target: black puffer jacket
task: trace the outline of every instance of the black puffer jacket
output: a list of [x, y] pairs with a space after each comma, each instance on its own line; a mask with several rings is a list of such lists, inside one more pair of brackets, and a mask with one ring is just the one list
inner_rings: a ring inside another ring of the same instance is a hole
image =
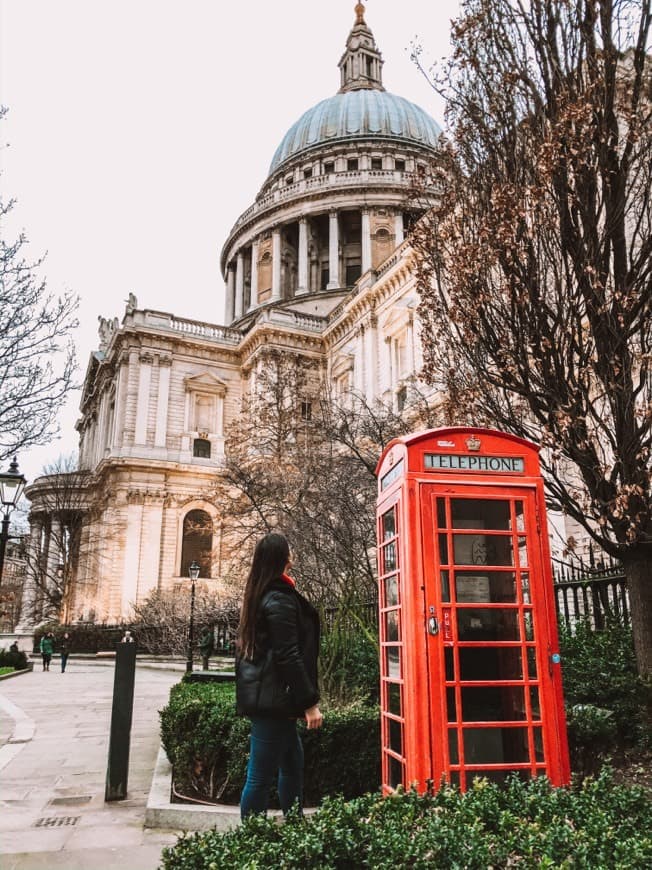
[[253, 660], [236, 657], [236, 700], [238, 713], [246, 716], [302, 717], [304, 712], [319, 701], [317, 669], [320, 635], [319, 617], [314, 607], [289, 584], [280, 579], [272, 582], [262, 596], [256, 626], [256, 653]]

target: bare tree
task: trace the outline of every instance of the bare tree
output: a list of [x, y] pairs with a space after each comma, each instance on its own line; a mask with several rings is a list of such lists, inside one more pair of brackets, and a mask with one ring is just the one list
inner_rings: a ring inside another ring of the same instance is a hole
[[[177, 589], [165, 591], [156, 590], [144, 602], [134, 605], [134, 617], [132, 625], [139, 643], [146, 647], [152, 654], [161, 654], [186, 655], [188, 648], [188, 633], [190, 613], [190, 596]], [[205, 628], [221, 627], [233, 642], [238, 623], [239, 599], [233, 590], [230, 594], [210, 592], [203, 583], [199, 582], [196, 590], [194, 620], [196, 628], [195, 637], [197, 642]]]
[[271, 353], [256, 378], [256, 393], [245, 401], [240, 418], [228, 433], [224, 497], [231, 522], [231, 550], [241, 556], [243, 548], [251, 548], [256, 537], [279, 527], [291, 540], [301, 584], [318, 604], [352, 607], [373, 597], [376, 589], [375, 552], [375, 509], [378, 485], [373, 472], [381, 451], [390, 439], [409, 430], [416, 420], [429, 424], [433, 414], [423, 396], [414, 390], [409, 393], [411, 400], [400, 415], [381, 403], [369, 403], [361, 396], [352, 394], [333, 399], [321, 381], [319, 368], [303, 358]]
[[4, 226], [14, 203], [0, 201], [0, 220], [3, 230], [0, 240], [0, 397], [0, 463], [20, 450], [37, 445], [47, 444], [58, 431], [57, 417], [62, 403], [74, 385], [73, 380], [76, 368], [75, 351], [72, 335], [77, 325], [78, 296], [68, 292], [57, 298], [47, 292], [46, 283], [38, 275], [43, 259], [32, 262], [25, 259], [26, 236], [22, 233], [12, 241], [5, 237]]
[[544, 444], [542, 456], [551, 504], [572, 516], [607, 553], [622, 560], [628, 580], [638, 666], [642, 675], [652, 674], [652, 500], [650, 467], [652, 415], [652, 197], [652, 142], [649, 38], [651, 0], [464, 0], [460, 19], [453, 24], [453, 55], [435, 85], [447, 100], [449, 135], [432, 170], [440, 196], [414, 232], [427, 377], [446, 390], [448, 419], [452, 422], [492, 425]]

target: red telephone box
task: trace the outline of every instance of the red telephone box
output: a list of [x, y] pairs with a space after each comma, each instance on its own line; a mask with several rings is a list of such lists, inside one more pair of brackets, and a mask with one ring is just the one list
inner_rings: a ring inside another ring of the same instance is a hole
[[537, 446], [517, 437], [486, 429], [445, 428], [396, 439], [387, 446], [376, 469], [379, 485], [377, 516], [381, 659], [382, 765], [383, 791], [388, 794], [400, 784], [425, 791], [429, 779], [437, 785], [443, 777], [465, 790], [478, 775], [499, 782], [512, 772], [524, 778], [545, 774], [555, 786], [568, 783], [570, 776], [544, 495]]

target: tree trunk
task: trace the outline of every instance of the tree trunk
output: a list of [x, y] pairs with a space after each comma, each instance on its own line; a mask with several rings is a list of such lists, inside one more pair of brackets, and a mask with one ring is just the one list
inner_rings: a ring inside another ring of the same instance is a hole
[[652, 555], [648, 547], [640, 547], [624, 561], [624, 568], [628, 586], [632, 627], [638, 670], [640, 676], [648, 680], [652, 679]]

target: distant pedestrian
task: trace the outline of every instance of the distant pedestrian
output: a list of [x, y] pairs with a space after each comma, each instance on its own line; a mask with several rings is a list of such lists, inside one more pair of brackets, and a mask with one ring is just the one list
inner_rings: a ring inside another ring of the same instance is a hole
[[69, 633], [65, 632], [63, 636], [60, 643], [61, 663], [61, 672], [64, 673], [65, 671], [68, 658], [70, 650], [70, 640]]
[[9, 651], [17, 654], [19, 651], [18, 643], [15, 639], [11, 645], [10, 644]]
[[130, 630], [125, 630], [125, 632], [121, 640], [121, 643], [133, 643], [135, 642]]
[[43, 671], [49, 671], [50, 667], [50, 663], [54, 649], [54, 635], [50, 632], [43, 635], [40, 642], [40, 650], [42, 657], [43, 667]]
[[213, 652], [214, 646], [213, 627], [206, 627], [202, 633], [199, 640], [199, 647], [202, 659], [202, 666], [203, 670], [209, 670], [209, 658]]

